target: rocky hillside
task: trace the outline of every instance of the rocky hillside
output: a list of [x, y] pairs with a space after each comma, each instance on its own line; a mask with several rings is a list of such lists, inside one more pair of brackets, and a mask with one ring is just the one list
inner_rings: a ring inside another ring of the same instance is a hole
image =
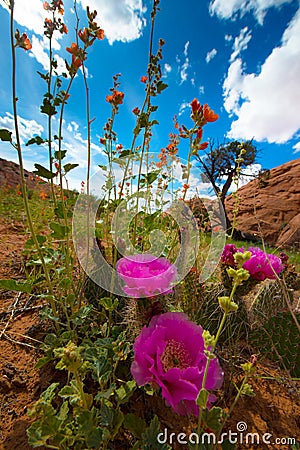
[[[289, 162], [268, 171], [264, 175], [257, 179], [253, 180], [238, 190], [239, 204], [238, 224], [237, 229], [258, 238], [263, 237], [264, 241], [270, 244], [282, 247], [299, 247], [300, 239], [300, 159]], [[226, 200], [226, 207], [230, 219], [232, 219], [232, 211], [234, 208], [234, 199], [231, 195]]]
[[[5, 160], [0, 157], [0, 185], [2, 188], [15, 189], [19, 189], [20, 185], [20, 174], [19, 165], [13, 162]], [[33, 173], [26, 170], [24, 170], [24, 174], [27, 186], [30, 189], [34, 189], [42, 185], [43, 189], [47, 189], [47, 184]]]

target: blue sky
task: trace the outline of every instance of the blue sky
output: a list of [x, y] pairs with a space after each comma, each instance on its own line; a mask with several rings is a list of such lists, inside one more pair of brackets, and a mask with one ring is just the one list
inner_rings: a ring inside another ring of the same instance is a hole
[[[217, 142], [252, 139], [259, 150], [258, 165], [251, 169], [271, 168], [299, 157], [300, 147], [300, 83], [300, 5], [298, 0], [191, 0], [187, 2], [161, 0], [155, 31], [155, 43], [160, 38], [164, 38], [162, 69], [168, 88], [157, 98], [158, 110], [155, 117], [161, 124], [154, 129], [151, 151], [157, 152], [168, 144], [168, 134], [173, 131], [173, 115], [177, 115], [179, 123], [190, 126], [190, 103], [196, 96], [202, 104], [207, 103], [220, 116], [218, 121], [204, 127], [204, 140], [213, 139]], [[139, 80], [146, 73], [151, 2], [147, 0], [78, 0], [78, 10], [82, 20], [81, 27], [85, 27], [84, 12], [87, 5], [98, 11], [97, 22], [105, 31], [105, 41], [96, 41], [88, 56], [87, 65], [91, 102], [91, 116], [95, 119], [92, 125], [92, 167], [103, 162], [103, 149], [99, 141], [110, 110], [105, 98], [112, 84], [112, 76], [120, 72], [121, 90], [125, 92], [125, 98], [116, 121], [119, 142], [126, 148], [131, 144], [132, 132], [135, 123], [132, 109], [142, 105], [145, 87]], [[46, 121], [39, 109], [46, 86], [35, 72], [47, 70], [47, 39], [43, 37], [43, 18], [49, 17], [40, 0], [16, 0], [15, 27], [27, 33], [33, 45], [29, 53], [18, 49], [18, 104], [22, 139], [24, 143], [34, 135], [47, 136]], [[64, 129], [64, 146], [68, 150], [66, 162], [80, 163], [80, 168], [70, 173], [70, 186], [79, 188], [86, 166], [86, 128], [83, 80], [80, 73], [74, 83], [66, 111]], [[0, 89], [0, 128], [12, 129], [11, 86], [9, 36], [9, 15], [4, 1], [0, 0], [0, 54], [1, 66]], [[73, 2], [66, 0], [64, 20], [69, 29], [68, 36], [55, 35], [54, 48], [58, 58], [59, 67], [63, 67], [65, 57], [70, 60], [70, 56], [64, 49], [74, 41], [74, 23]], [[47, 148], [24, 146], [25, 167], [31, 170], [36, 162], [47, 166]], [[0, 143], [0, 157], [17, 162], [16, 152], [7, 143]], [[187, 157], [183, 146], [178, 156]]]

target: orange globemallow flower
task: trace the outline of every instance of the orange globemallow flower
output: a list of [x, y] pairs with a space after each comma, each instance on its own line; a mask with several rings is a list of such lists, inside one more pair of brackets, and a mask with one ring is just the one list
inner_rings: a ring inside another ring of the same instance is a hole
[[208, 142], [204, 142], [200, 144], [198, 148], [198, 150], [203, 150], [207, 148], [208, 146]]
[[196, 134], [197, 139], [201, 140], [202, 138], [203, 132], [203, 128], [201, 127], [200, 126], [197, 132], [197, 136]]
[[72, 65], [77, 68], [79, 68], [82, 64], [82, 60], [78, 57], [76, 57], [73, 53], [72, 58]]
[[133, 114], [138, 115], [139, 115], [140, 111], [141, 110], [137, 107], [135, 107], [132, 111]]
[[67, 34], [68, 33], [68, 29], [66, 25], [64, 24], [62, 24], [61, 32]]
[[208, 105], [209, 104], [205, 104], [203, 108], [203, 115], [206, 121], [209, 122], [213, 122], [217, 120], [219, 116], [217, 115], [219, 114], [215, 114], [213, 110], [212, 111]]
[[44, 191], [43, 191], [39, 193], [39, 195], [42, 200], [46, 200], [48, 196], [47, 195]]
[[148, 77], [146, 76], [142, 76], [140, 80], [142, 83], [146, 83], [148, 79]]
[[67, 47], [66, 50], [73, 55], [74, 55], [78, 52], [79, 48], [78, 50], [78, 46], [77, 44], [73, 42], [71, 45], [71, 47]]
[[116, 90], [114, 90], [112, 94], [113, 95], [110, 95], [106, 96], [106, 101], [109, 103], [116, 105], [122, 104], [123, 102], [124, 97], [124, 93]]
[[201, 111], [202, 108], [200, 102], [195, 98], [194, 98], [190, 105], [191, 105], [192, 109], [192, 111], [193, 113]]
[[28, 37], [26, 35], [26, 38], [24, 40], [24, 49], [26, 50], [28, 50], [32, 49], [32, 45]]
[[50, 10], [50, 6], [48, 2], [46, 0], [43, 4], [44, 11], [45, 10], [47, 11]]
[[63, 15], [64, 14], [63, 1], [61, 0], [56, 0], [55, 5], [55, 6], [58, 10], [59, 14]]
[[99, 40], [103, 40], [105, 36], [104, 31], [103, 29], [99, 29], [98, 31], [97, 29], [96, 35]]
[[87, 43], [89, 39], [87, 27], [86, 29], [85, 27], [83, 31], [81, 30], [78, 31], [78, 37], [85, 43]]

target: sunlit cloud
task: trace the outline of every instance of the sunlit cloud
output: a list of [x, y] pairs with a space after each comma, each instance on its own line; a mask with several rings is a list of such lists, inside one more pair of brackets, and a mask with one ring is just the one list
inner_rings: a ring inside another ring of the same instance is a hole
[[266, 141], [270, 143], [284, 143], [293, 138], [300, 127], [300, 118], [298, 108], [300, 101], [299, 81], [300, 77], [300, 8], [285, 31], [281, 41], [281, 46], [274, 48], [263, 64], [258, 74], [252, 73], [247, 74], [245, 66], [241, 58], [237, 58], [230, 64], [226, 78], [223, 85], [224, 99], [224, 107], [230, 116], [236, 115], [237, 119], [232, 122], [228, 137], [236, 139], [254, 139], [258, 141]]
[[293, 146], [294, 152], [292, 153], [296, 153], [300, 152], [300, 142], [298, 142]]
[[225, 0], [211, 0], [209, 7], [210, 14], [215, 15], [222, 19], [227, 19], [236, 20], [237, 16], [243, 17], [247, 13], [252, 13], [256, 19], [259, 24], [262, 25], [264, 21], [265, 16], [267, 12], [270, 8], [279, 8], [286, 3], [290, 3], [294, 0]]
[[205, 57], [206, 63], [209, 63], [217, 54], [217, 50], [214, 48], [206, 54], [206, 59]]
[[252, 36], [250, 31], [249, 31], [247, 26], [241, 30], [239, 36], [235, 37], [233, 45], [233, 51], [230, 58], [230, 62], [234, 61], [241, 53], [243, 51], [247, 49], [249, 41], [251, 40]]

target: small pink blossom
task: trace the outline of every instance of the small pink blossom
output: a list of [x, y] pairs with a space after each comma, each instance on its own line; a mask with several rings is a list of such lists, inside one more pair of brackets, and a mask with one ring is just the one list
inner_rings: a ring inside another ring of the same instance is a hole
[[224, 247], [221, 257], [221, 261], [225, 264], [230, 266], [233, 267], [235, 266], [234, 255], [238, 250], [236, 246], [233, 244], [226, 244]]

